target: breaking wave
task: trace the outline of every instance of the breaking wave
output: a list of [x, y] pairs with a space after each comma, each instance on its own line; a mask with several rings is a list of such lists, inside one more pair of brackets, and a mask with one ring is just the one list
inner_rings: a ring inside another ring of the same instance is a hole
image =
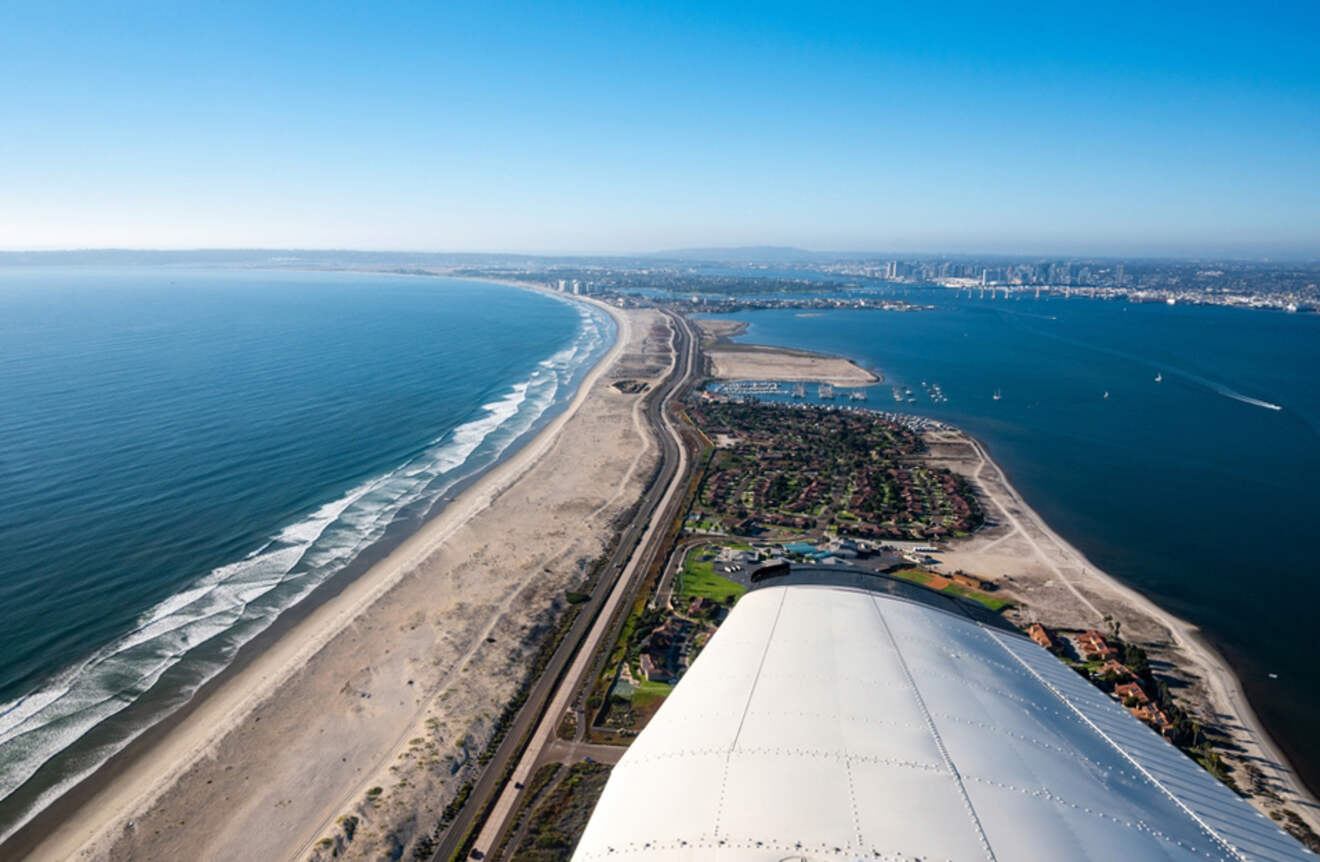
[[[244, 557], [205, 573], [188, 587], [140, 615], [134, 628], [75, 666], [69, 667], [38, 689], [0, 706], [0, 800], [22, 786], [41, 766], [92, 730], [151, 693], [177, 706], [228, 665], [239, 648], [273, 623], [277, 616], [348, 565], [401, 518], [419, 517], [438, 503], [459, 483], [494, 465], [517, 440], [536, 428], [552, 409], [566, 402], [582, 375], [611, 338], [612, 322], [603, 312], [574, 303], [580, 317], [577, 338], [464, 422], [436, 438], [419, 454], [382, 475], [375, 476], [279, 530]], [[24, 817], [0, 835], [2, 841], [43, 806], [118, 751], [174, 707], [92, 751], [80, 753], [66, 775], [40, 793]], [[171, 669], [188, 670], [183, 688], [152, 692]]]

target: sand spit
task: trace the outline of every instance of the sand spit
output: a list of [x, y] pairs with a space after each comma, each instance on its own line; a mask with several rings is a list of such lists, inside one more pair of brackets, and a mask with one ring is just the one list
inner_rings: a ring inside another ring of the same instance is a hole
[[587, 377], [570, 407], [511, 458], [477, 481], [423, 528], [212, 691], [195, 710], [111, 778], [37, 847], [30, 859], [235, 860], [402, 858], [435, 826], [445, 806], [474, 772], [498, 716], [522, 682], [539, 640], [566, 606], [565, 592], [578, 586], [613, 534], [613, 524], [639, 496], [655, 462], [655, 445], [641, 419], [640, 398], [611, 386], [618, 378], [656, 382], [672, 362], [669, 326], [658, 312], [610, 310], [620, 325], [618, 343]]
[[737, 321], [711, 319], [693, 320], [702, 334], [702, 348], [710, 363], [709, 372], [712, 377], [728, 381], [772, 381], [828, 383], [841, 386], [860, 386], [879, 382], [880, 378], [850, 360], [801, 351], [731, 343], [728, 339], [744, 330], [747, 324]]
[[1268, 816], [1289, 808], [1320, 832], [1320, 807], [1260, 724], [1231, 669], [1194, 626], [1166, 612], [1144, 596], [1104, 572], [1049, 528], [1040, 516], [1026, 504], [979, 442], [958, 431], [927, 432], [932, 462], [969, 476], [983, 494], [989, 525], [971, 538], [950, 543], [935, 569], [950, 572], [961, 569], [998, 584], [1005, 593], [1024, 602], [1014, 621], [1022, 625], [1036, 621], [1055, 628], [1108, 630], [1106, 615], [1121, 623], [1121, 636], [1145, 647], [1156, 670], [1187, 684], [1176, 692], [1203, 724], [1229, 737], [1229, 750], [1222, 752], [1242, 790], [1249, 792], [1251, 802]]

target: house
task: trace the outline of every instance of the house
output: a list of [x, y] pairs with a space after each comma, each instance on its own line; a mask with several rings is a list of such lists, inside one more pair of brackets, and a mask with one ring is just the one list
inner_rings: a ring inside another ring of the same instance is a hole
[[1038, 623], [1033, 623], [1027, 627], [1027, 635], [1035, 642], [1048, 650], [1054, 648], [1054, 640], [1052, 636], [1044, 626]]
[[693, 598], [686, 611], [688, 616], [695, 618], [713, 619], [718, 622], [727, 614], [727, 610], [720, 603], [709, 598]]
[[1121, 684], [1115, 687], [1115, 693], [1125, 705], [1129, 699], [1135, 699], [1138, 708], [1149, 704], [1149, 699], [1142, 687], [1136, 682], [1129, 683]]
[[1106, 661], [1095, 671], [1095, 675], [1102, 677], [1111, 674], [1118, 679], [1128, 679], [1133, 676], [1132, 671], [1125, 665], [1115, 659], [1110, 658]]
[[650, 653], [642, 653], [640, 663], [643, 674], [648, 681], [668, 682], [670, 677], [668, 670], [657, 666]]
[[1167, 715], [1160, 707], [1154, 704], [1147, 704], [1136, 707], [1131, 711], [1138, 718], [1154, 727], [1162, 733], [1166, 733], [1172, 728], [1172, 724]]
[[1089, 660], [1104, 660], [1118, 657], [1118, 650], [1107, 643], [1103, 635], [1093, 630], [1089, 630], [1078, 636], [1077, 641], [1085, 658]]

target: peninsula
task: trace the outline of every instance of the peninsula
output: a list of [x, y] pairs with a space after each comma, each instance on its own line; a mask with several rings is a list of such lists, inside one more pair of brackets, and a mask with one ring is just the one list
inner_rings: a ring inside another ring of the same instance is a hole
[[710, 376], [723, 381], [776, 381], [825, 383], [842, 386], [862, 386], [880, 382], [880, 377], [847, 359], [797, 350], [740, 344], [729, 340], [746, 329], [746, 324], [738, 321], [702, 318], [695, 321], [702, 334], [704, 354], [708, 360]]

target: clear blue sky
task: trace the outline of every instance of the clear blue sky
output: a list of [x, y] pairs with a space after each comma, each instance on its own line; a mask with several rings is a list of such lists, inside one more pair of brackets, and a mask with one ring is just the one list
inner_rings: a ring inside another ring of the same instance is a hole
[[907, 4], [533, 3], [12, 3], [0, 17], [0, 248], [296, 246], [434, 250], [636, 251], [699, 245], [778, 244], [838, 250], [1320, 254], [1320, 2], [1288, 5], [1192, 3]]

